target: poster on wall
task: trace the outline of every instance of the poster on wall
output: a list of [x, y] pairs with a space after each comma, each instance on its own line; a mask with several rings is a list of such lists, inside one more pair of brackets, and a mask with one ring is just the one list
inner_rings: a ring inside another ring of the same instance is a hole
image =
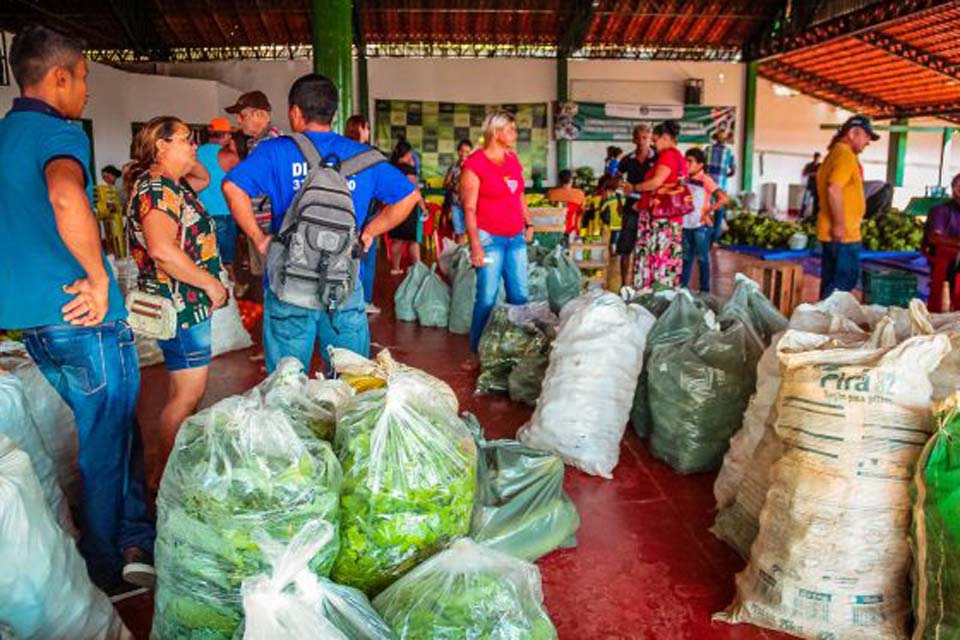
[[481, 141], [483, 120], [487, 112], [500, 107], [516, 115], [518, 135], [516, 149], [524, 169], [525, 178], [531, 182], [533, 171], [546, 176], [547, 154], [549, 138], [546, 103], [519, 104], [498, 104], [494, 105], [376, 99], [375, 145], [388, 155], [398, 139], [404, 137], [420, 156], [422, 177], [431, 186], [438, 186], [449, 167], [456, 159], [456, 145], [459, 140], [468, 139], [476, 145]]
[[730, 106], [724, 107], [697, 105], [651, 105], [575, 102], [556, 102], [554, 106], [554, 137], [558, 140], [597, 141], [631, 141], [633, 128], [640, 123], [656, 124], [665, 120], [677, 120], [682, 124], [679, 142], [689, 144], [703, 144], [711, 142], [713, 134], [720, 128], [733, 135], [735, 124], [735, 107]]

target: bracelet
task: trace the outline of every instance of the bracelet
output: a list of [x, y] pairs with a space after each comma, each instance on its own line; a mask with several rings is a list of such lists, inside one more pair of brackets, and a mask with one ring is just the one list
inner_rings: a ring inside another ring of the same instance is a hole
[[529, 229], [534, 227], [534, 224], [530, 223], [526, 223], [525, 225], [525, 229]]

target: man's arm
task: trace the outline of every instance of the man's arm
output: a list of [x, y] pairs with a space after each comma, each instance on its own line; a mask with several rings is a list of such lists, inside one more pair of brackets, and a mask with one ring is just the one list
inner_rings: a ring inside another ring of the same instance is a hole
[[206, 188], [210, 182], [210, 174], [200, 161], [195, 161], [188, 173], [184, 177], [195, 193], [198, 193]]
[[58, 232], [65, 245], [86, 273], [86, 277], [71, 283], [64, 283], [64, 291], [75, 296], [62, 310], [64, 321], [75, 325], [92, 326], [99, 324], [107, 313], [108, 305], [109, 277], [104, 267], [99, 229], [84, 186], [85, 182], [84, 174], [79, 162], [71, 157], [52, 160], [45, 169], [48, 197], [53, 209]]
[[729, 167], [727, 173], [727, 177], [729, 178], [734, 176], [736, 172], [736, 162], [735, 157], [732, 151], [728, 147], [727, 151], [729, 154], [730, 161], [729, 162]]
[[420, 190], [415, 190], [398, 202], [384, 206], [379, 214], [375, 216], [365, 228], [361, 235], [361, 241], [365, 250], [371, 246], [373, 239], [386, 233], [402, 223], [421, 199]]
[[472, 170], [464, 169], [460, 182], [460, 196], [463, 209], [466, 230], [471, 250], [471, 263], [478, 268], [483, 266], [485, 254], [479, 238], [479, 231], [477, 219], [477, 205], [480, 183], [479, 178]]
[[843, 185], [833, 182], [829, 182], [827, 192], [828, 203], [831, 214], [831, 241], [836, 242], [843, 242], [845, 239], [845, 222], [843, 213], [844, 209], [843, 196]]
[[249, 237], [262, 255], [266, 255], [271, 236], [263, 233], [257, 222], [250, 196], [242, 188], [227, 180], [223, 181], [222, 190], [230, 211], [240, 229]]

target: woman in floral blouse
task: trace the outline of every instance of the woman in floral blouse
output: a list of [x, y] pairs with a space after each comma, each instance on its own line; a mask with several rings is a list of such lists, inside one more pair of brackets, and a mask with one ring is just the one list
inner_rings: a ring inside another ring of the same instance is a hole
[[131, 146], [132, 162], [125, 167], [123, 183], [129, 188], [128, 217], [131, 252], [140, 270], [139, 289], [171, 299], [177, 311], [177, 333], [174, 339], [159, 341], [170, 376], [168, 399], [160, 418], [160, 462], [150, 484], [157, 486], [180, 424], [195, 411], [205, 391], [211, 354], [211, 313], [226, 302], [228, 292], [223, 284], [214, 221], [205, 211], [196, 194], [209, 183], [209, 175], [196, 158], [196, 144], [187, 125], [177, 118], [165, 116], [152, 119], [137, 133]]

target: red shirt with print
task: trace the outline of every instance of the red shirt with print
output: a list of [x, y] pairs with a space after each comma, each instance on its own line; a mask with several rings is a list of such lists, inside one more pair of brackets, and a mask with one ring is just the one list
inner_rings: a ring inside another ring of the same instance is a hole
[[477, 218], [478, 228], [493, 235], [511, 237], [523, 232], [525, 227], [525, 221], [523, 215], [523, 203], [524, 181], [520, 161], [514, 152], [506, 152], [502, 166], [497, 164], [488, 158], [483, 149], [479, 149], [468, 157], [463, 167], [473, 172], [479, 179], [479, 190], [477, 202]]
[[[649, 180], [654, 176], [658, 167], [663, 166], [669, 168], [669, 173], [663, 184], [665, 186], [676, 184], [682, 178], [686, 178], [688, 174], [687, 164], [683, 154], [676, 148], [670, 148], [658, 153], [657, 161], [648, 171], [644, 179]], [[651, 192], [644, 192], [641, 208], [648, 209], [650, 205]]]

